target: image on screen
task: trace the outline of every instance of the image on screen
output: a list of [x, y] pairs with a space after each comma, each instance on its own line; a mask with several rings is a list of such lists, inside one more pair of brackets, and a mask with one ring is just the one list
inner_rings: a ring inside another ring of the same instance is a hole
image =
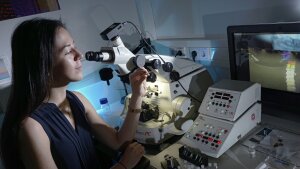
[[300, 34], [295, 34], [291, 33], [287, 34], [273, 33], [235, 33], [234, 37], [236, 60], [236, 64], [241, 66], [244, 64], [248, 64], [249, 70], [249, 80], [253, 82], [259, 82], [262, 86], [262, 87], [285, 91], [291, 92], [300, 93]]

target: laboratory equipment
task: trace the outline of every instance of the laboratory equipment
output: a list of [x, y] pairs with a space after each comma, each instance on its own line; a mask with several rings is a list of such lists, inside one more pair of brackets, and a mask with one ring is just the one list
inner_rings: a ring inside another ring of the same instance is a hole
[[107, 98], [102, 98], [99, 100], [100, 104], [100, 108], [101, 109], [97, 110], [97, 114], [109, 125], [112, 127], [117, 128], [121, 127], [122, 120], [119, 114], [120, 113], [113, 112], [111, 111], [109, 103]]
[[101, 110], [100, 114], [102, 112], [106, 114], [110, 114], [111, 110], [110, 112], [110, 107], [108, 101], [108, 99], [106, 98], [102, 98], [99, 100], [100, 104], [100, 112]]
[[233, 80], [229, 80], [225, 79], [215, 84], [208, 89], [203, 102], [199, 110], [200, 113], [206, 115], [214, 117], [231, 121], [235, 121], [250, 107], [256, 102], [260, 101], [261, 94], [261, 86], [257, 83], [248, 82]]
[[[136, 140], [142, 143], [149, 144], [158, 144], [169, 138], [173, 135], [182, 135], [187, 131], [192, 124], [198, 113], [197, 112], [200, 102], [203, 98], [206, 90], [211, 83], [212, 83], [209, 75], [205, 68], [188, 60], [177, 59], [169, 56], [160, 56], [166, 61], [168, 61], [174, 65], [174, 69], [177, 70], [181, 77], [177, 80], [171, 80], [171, 73], [165, 72], [161, 69], [151, 69], [157, 76], [156, 81], [151, 83], [148, 82], [147, 93], [143, 99], [142, 110], [143, 110], [140, 116], [140, 121], [138, 127], [137, 126]], [[125, 112], [127, 112], [128, 103], [129, 103], [130, 96], [129, 94], [125, 103]], [[152, 58], [158, 58], [156, 55], [147, 55], [145, 59]]]
[[260, 100], [260, 85], [256, 83], [242, 81], [228, 80], [223, 80], [209, 87], [201, 105], [199, 109], [200, 114], [199, 115], [192, 126], [182, 139], [182, 143], [194, 148], [198, 149], [203, 153], [216, 158], [220, 156], [258, 124], [261, 120], [261, 106], [259, 102]]
[[[135, 55], [125, 47], [122, 41], [118, 35], [119, 30], [128, 23], [115, 23], [100, 34], [104, 40], [109, 39], [112, 41], [113, 46], [101, 48], [100, 52], [86, 52], [86, 59], [89, 60], [97, 61], [108, 64], [114, 64], [118, 66], [120, 75], [124, 76], [128, 74], [138, 67], [144, 67], [149, 70], [150, 75], [147, 79], [147, 92], [143, 99], [142, 111], [136, 133], [135, 138], [138, 142], [145, 144], [159, 144], [175, 135], [182, 135], [191, 127], [198, 114], [198, 109], [207, 89], [212, 84], [212, 80], [206, 69], [201, 65], [189, 60], [181, 59], [169, 56], [156, 54], [141, 54]], [[126, 114], [131, 94], [129, 94], [125, 100], [125, 106], [123, 114]]]

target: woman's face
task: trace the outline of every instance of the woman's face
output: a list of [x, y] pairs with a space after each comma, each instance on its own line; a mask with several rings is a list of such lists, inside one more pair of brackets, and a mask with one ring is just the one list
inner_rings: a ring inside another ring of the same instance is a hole
[[56, 33], [55, 40], [55, 50], [54, 63], [53, 61], [54, 67], [53, 73], [54, 85], [57, 86], [64, 86], [68, 84], [69, 82], [81, 80], [83, 75], [82, 74], [82, 65], [81, 63], [82, 55], [75, 46], [74, 40], [73, 40], [71, 36], [67, 30], [63, 28], [59, 28]]

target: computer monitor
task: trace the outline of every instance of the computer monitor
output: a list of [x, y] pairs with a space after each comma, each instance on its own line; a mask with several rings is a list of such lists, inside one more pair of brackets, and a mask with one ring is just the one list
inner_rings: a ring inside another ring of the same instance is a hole
[[227, 29], [228, 47], [229, 51], [230, 63], [231, 79], [251, 81], [260, 83], [262, 87], [262, 105], [263, 109], [267, 106], [277, 109], [300, 114], [300, 23], [277, 23], [275, 24], [238, 25], [229, 26]]

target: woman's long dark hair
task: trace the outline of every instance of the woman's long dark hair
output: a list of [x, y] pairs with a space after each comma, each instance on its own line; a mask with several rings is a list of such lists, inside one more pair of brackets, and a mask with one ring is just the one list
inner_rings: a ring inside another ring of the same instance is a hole
[[1, 154], [4, 166], [8, 169], [13, 169], [24, 168], [20, 159], [18, 149], [18, 133], [20, 122], [41, 104], [45, 98], [49, 95], [50, 85], [52, 81], [52, 63], [54, 52], [54, 44], [56, 31], [60, 28], [65, 28], [62, 22], [58, 20], [35, 18], [36, 19], [27, 20], [18, 25], [13, 34], [11, 39], [12, 61], [12, 82], [11, 91], [3, 124], [1, 134]]

